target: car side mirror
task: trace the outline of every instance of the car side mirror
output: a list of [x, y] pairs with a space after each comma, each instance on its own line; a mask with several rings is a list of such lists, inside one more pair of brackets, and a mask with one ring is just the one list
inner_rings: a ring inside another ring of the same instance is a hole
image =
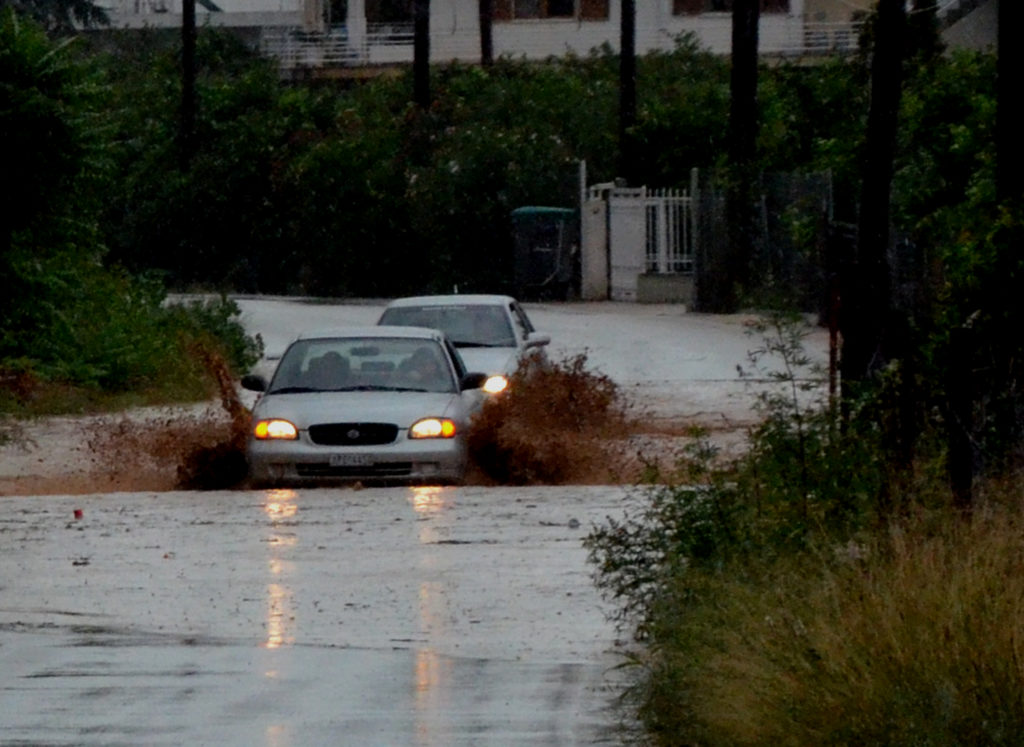
[[488, 374], [484, 373], [473, 372], [465, 374], [460, 381], [460, 390], [464, 391], [474, 389], [480, 389], [488, 379]]
[[242, 387], [247, 390], [257, 392], [264, 392], [267, 388], [267, 381], [263, 376], [255, 374], [247, 374], [242, 377], [240, 382]]
[[550, 335], [538, 333], [530, 333], [526, 339], [525, 343], [526, 347], [541, 347], [549, 344], [551, 340]]

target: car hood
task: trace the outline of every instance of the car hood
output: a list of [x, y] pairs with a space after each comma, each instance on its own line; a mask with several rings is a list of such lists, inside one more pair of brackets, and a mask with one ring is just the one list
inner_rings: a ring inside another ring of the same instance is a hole
[[459, 347], [458, 351], [466, 367], [467, 371], [488, 374], [502, 373], [508, 375], [516, 370], [518, 363], [517, 347]]
[[266, 394], [256, 404], [253, 411], [253, 420], [271, 417], [289, 420], [302, 430], [312, 424], [346, 422], [377, 422], [394, 423], [405, 429], [420, 418], [432, 416], [461, 420], [466, 416], [458, 394], [447, 393], [359, 391], [279, 394]]

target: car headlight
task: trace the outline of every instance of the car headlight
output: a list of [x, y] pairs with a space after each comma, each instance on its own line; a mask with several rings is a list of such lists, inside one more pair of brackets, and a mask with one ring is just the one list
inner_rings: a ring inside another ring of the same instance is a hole
[[288, 421], [281, 419], [267, 419], [256, 422], [253, 428], [253, 434], [256, 439], [263, 440], [273, 439], [294, 440], [298, 439], [298, 430], [295, 425]]
[[483, 390], [490, 394], [497, 394], [505, 390], [508, 386], [508, 379], [503, 375], [495, 375], [488, 377], [483, 386]]
[[414, 423], [409, 430], [409, 437], [414, 439], [435, 438], [453, 438], [456, 434], [457, 429], [455, 424], [451, 419], [433, 418], [425, 418]]

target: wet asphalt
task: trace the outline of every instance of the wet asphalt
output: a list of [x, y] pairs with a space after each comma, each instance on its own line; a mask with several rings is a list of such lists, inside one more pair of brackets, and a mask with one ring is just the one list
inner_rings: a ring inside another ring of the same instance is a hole
[[[137, 493], [0, 498], [0, 745], [396, 745], [581, 745], [622, 743], [616, 700], [622, 691], [624, 650], [594, 585], [582, 541], [593, 524], [621, 513], [629, 497], [628, 487], [534, 487]], [[553, 358], [585, 352], [592, 367], [610, 376], [656, 416], [688, 416], [735, 423], [747, 418], [751, 399], [735, 368], [752, 346], [741, 317], [694, 316], [681, 307], [616, 304], [546, 304], [527, 307], [539, 329], [552, 335]], [[288, 299], [242, 299], [243, 323], [265, 340], [268, 356], [279, 352], [297, 330], [313, 326], [374, 323], [381, 304], [307, 304]], [[34, 469], [45, 453], [11, 458], [11, 474]], [[823, 360], [826, 347], [819, 331], [813, 350]]]
[[625, 488], [463, 488], [289, 489], [257, 492], [123, 494], [0, 498], [0, 745], [571, 745], [620, 743], [616, 699], [623, 649], [593, 584], [582, 540], [593, 524], [620, 512], [627, 494]]

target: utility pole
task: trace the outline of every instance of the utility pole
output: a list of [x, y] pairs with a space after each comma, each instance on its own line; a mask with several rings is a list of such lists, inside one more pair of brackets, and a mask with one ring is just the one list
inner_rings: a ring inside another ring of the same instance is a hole
[[181, 37], [182, 47], [182, 97], [180, 111], [179, 150], [179, 164], [182, 171], [188, 171], [195, 148], [196, 95], [195, 91], [196, 71], [195, 53], [196, 47], [196, 29], [195, 0], [183, 0]]
[[619, 143], [619, 159], [618, 174], [626, 180], [627, 184], [633, 185], [636, 178], [636, 153], [633, 129], [636, 124], [636, 95], [635, 0], [621, 0], [620, 47], [620, 80]]
[[493, 20], [494, 0], [479, 0], [478, 10], [479, 12], [479, 22], [481, 46], [481, 65], [486, 68], [493, 65]]
[[413, 101], [422, 110], [428, 110], [431, 104], [430, 83], [430, 0], [414, 0], [413, 4], [414, 12], [414, 54], [413, 71], [414, 82]]
[[864, 148], [861, 159], [862, 181], [856, 255], [844, 270], [841, 331], [843, 339], [841, 375], [844, 399], [856, 394], [857, 383], [865, 381], [884, 367], [896, 351], [889, 349], [893, 330], [889, 328], [892, 304], [889, 260], [890, 198], [902, 82], [903, 42], [906, 32], [906, 17], [903, 0], [880, 0], [878, 4], [871, 65], [871, 94]]

